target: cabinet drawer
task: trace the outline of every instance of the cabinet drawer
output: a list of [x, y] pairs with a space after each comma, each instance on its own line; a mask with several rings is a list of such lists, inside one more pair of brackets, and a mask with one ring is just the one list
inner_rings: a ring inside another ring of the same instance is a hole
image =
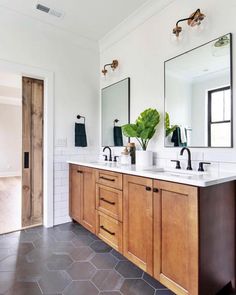
[[100, 184], [96, 184], [96, 209], [120, 221], [122, 221], [122, 191], [112, 188]]
[[104, 241], [112, 247], [118, 251], [122, 253], [122, 223], [121, 223], [113, 218], [97, 210], [97, 223], [96, 221], [97, 226], [96, 235], [97, 233], [98, 237]]
[[97, 183], [98, 183], [111, 187], [121, 190], [122, 190], [122, 174], [108, 171], [102, 170], [97, 170], [96, 173], [96, 179]]

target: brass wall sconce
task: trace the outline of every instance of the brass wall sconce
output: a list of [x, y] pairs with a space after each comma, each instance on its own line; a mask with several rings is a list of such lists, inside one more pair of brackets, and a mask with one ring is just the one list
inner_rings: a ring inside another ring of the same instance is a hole
[[178, 38], [181, 32], [182, 32], [182, 27], [178, 25], [180, 24], [178, 23], [182, 22], [187, 21], [187, 24], [192, 27], [198, 26], [202, 24], [200, 23], [204, 20], [205, 16], [200, 10], [201, 9], [198, 9], [187, 18], [184, 18], [177, 21], [176, 24], [175, 28], [173, 30], [173, 34]]
[[117, 68], [119, 64], [118, 61], [119, 60], [113, 60], [112, 63], [106, 64], [104, 66], [102, 72], [103, 75], [106, 76], [108, 72], [108, 70], [106, 68], [110, 66], [113, 71]]

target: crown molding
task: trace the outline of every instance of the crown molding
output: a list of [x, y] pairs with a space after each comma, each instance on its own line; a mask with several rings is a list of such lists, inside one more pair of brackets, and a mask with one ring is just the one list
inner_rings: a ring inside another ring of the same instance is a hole
[[140, 7], [129, 16], [117, 26], [103, 37], [99, 40], [99, 44], [100, 52], [102, 52], [120, 40], [144, 23], [154, 15], [157, 14], [171, 4], [177, 0], [149, 0]]

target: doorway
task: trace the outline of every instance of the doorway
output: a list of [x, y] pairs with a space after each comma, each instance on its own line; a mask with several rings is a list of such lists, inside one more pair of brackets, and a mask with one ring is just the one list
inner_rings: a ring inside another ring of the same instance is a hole
[[43, 218], [43, 114], [44, 92], [44, 81], [7, 73], [0, 73], [0, 234], [11, 232], [27, 227], [42, 224]]

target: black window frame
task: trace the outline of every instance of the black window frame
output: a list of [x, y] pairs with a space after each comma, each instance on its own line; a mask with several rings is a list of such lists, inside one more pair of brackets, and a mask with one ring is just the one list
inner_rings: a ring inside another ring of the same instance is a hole
[[[216, 121], [212, 122], [212, 94], [218, 92], [226, 91], [227, 90], [231, 90], [231, 86], [230, 85], [228, 86], [221, 87], [211, 90], [208, 91], [208, 147], [213, 147], [213, 148], [215, 147], [211, 145], [211, 126], [215, 124], [217, 124], [230, 123], [231, 129], [231, 139], [230, 146], [228, 147], [232, 147], [232, 135], [233, 137], [232, 130], [232, 99], [231, 100], [231, 113], [230, 111], [231, 116], [230, 120], [228, 120]], [[232, 93], [231, 92], [231, 97], [232, 97]]]

